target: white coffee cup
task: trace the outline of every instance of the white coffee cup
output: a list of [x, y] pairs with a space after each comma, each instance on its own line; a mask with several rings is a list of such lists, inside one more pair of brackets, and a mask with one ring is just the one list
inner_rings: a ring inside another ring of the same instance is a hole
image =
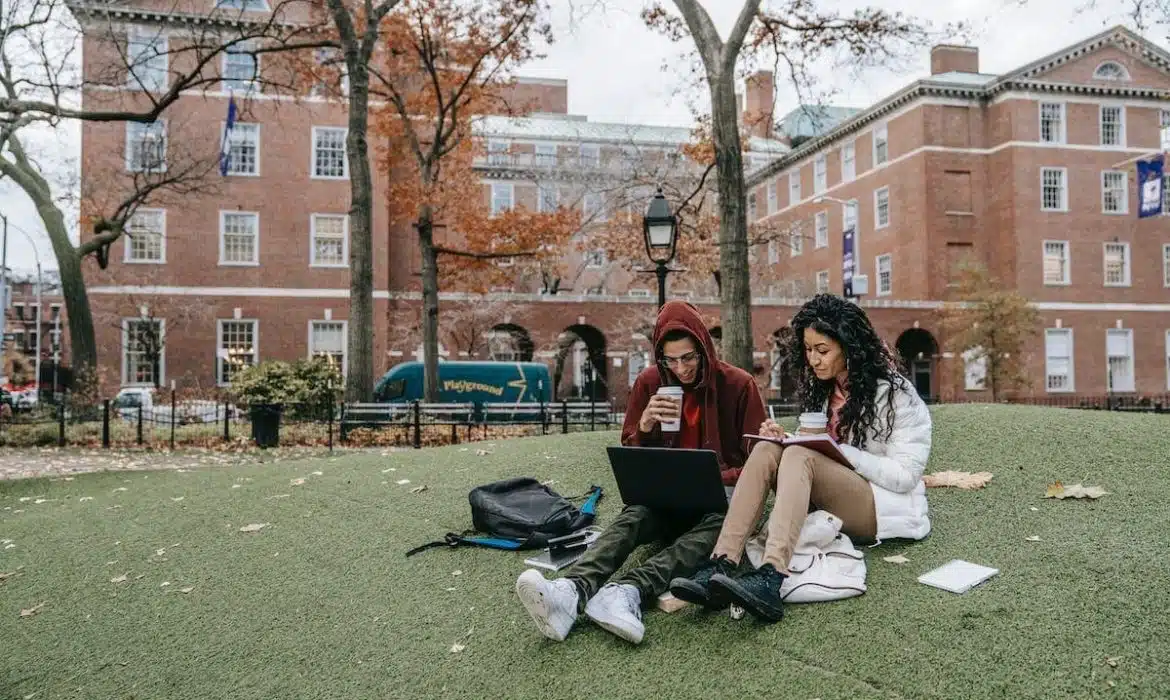
[[805, 412], [799, 415], [799, 422], [798, 433], [803, 434], [822, 434], [828, 432], [828, 418], [826, 413], [822, 412]]
[[672, 421], [660, 421], [661, 430], [665, 432], [678, 432], [681, 428], [681, 415], [683, 392], [682, 386], [663, 386], [656, 391], [657, 395], [666, 396], [676, 400], [679, 408], [679, 418]]

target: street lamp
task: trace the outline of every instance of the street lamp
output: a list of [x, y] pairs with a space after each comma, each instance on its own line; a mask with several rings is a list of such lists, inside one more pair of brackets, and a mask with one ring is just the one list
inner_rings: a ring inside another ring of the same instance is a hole
[[[845, 229], [843, 237], [842, 267], [843, 279], [843, 296], [857, 303], [862, 295], [866, 294], [868, 290], [868, 278], [863, 275], [856, 274], [857, 264], [857, 243], [858, 235], [856, 219], [851, 228]], [[819, 204], [829, 201], [840, 204], [844, 208], [850, 207], [852, 203], [838, 198], [826, 195], [820, 195], [813, 199], [813, 204]]]
[[643, 218], [644, 239], [648, 256], [656, 265], [655, 270], [658, 282], [658, 308], [662, 309], [666, 300], [666, 275], [670, 270], [668, 265], [675, 255], [678, 230], [677, 220], [660, 187], [650, 202]]

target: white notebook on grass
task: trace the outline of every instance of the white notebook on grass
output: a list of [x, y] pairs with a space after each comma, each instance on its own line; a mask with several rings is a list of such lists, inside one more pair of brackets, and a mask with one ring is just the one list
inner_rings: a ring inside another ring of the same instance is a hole
[[918, 577], [920, 583], [952, 592], [961, 594], [986, 581], [999, 573], [998, 569], [984, 566], [961, 560], [955, 559]]

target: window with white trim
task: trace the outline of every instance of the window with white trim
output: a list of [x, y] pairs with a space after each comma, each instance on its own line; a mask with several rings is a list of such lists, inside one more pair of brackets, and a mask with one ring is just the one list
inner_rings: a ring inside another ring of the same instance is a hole
[[888, 161], [889, 154], [888, 133], [887, 125], [884, 124], [873, 129], [873, 162], [875, 166], [879, 165]]
[[313, 151], [313, 178], [342, 179], [348, 178], [348, 166], [346, 150], [347, 129], [342, 127], [312, 127]]
[[579, 152], [578, 158], [581, 166], [595, 168], [600, 167], [601, 157], [600, 146], [596, 144], [580, 144], [578, 148]]
[[1100, 144], [1107, 146], [1125, 146], [1125, 132], [1124, 128], [1125, 110], [1123, 106], [1112, 106], [1102, 105], [1100, 109]]
[[757, 197], [758, 199], [758, 190], [750, 193], [747, 198], [747, 221], [750, 223], [756, 221], [758, 216]]
[[1170, 109], [1164, 109], [1160, 111], [1160, 144], [1162, 152], [1170, 151]]
[[890, 212], [889, 191], [889, 187], [883, 187], [875, 191], [874, 195], [875, 209], [875, 228], [880, 229], [888, 226], [890, 221]]
[[829, 246], [828, 211], [822, 211], [815, 214], [815, 248], [823, 248]]
[[1112, 287], [1123, 286], [1130, 286], [1131, 280], [1130, 247], [1128, 242], [1106, 242], [1104, 246], [1104, 285]]
[[801, 190], [800, 171], [798, 170], [789, 174], [789, 205], [794, 205], [802, 200]]
[[513, 160], [511, 152], [511, 144], [507, 141], [491, 140], [487, 142], [488, 162], [489, 165], [498, 166], [504, 166], [511, 165]]
[[253, 212], [220, 211], [220, 265], [258, 265], [258, 214]]
[[1128, 196], [1127, 189], [1128, 181], [1127, 172], [1108, 170], [1101, 173], [1102, 199], [1102, 212], [1109, 214], [1128, 214]]
[[152, 31], [145, 28], [137, 28], [131, 30], [128, 36], [127, 51], [128, 66], [127, 87], [155, 92], [163, 92], [168, 88], [169, 80], [168, 74], [169, 64], [169, 39], [160, 30]]
[[1162, 186], [1162, 216], [1170, 216], [1170, 173], [1166, 173], [1163, 175]]
[[1048, 285], [1070, 285], [1069, 241], [1063, 241], [1045, 240], [1043, 244], [1043, 284]]
[[258, 70], [259, 59], [254, 49], [249, 42], [243, 42], [227, 47], [224, 52], [222, 67], [222, 88], [224, 92], [236, 91], [241, 92], [259, 91]]
[[559, 158], [558, 147], [556, 144], [538, 143], [534, 146], [535, 165], [543, 167], [553, 167], [558, 165]]
[[228, 139], [228, 160], [226, 174], [231, 175], [259, 175], [260, 125], [253, 123], [243, 123], [237, 122], [233, 127]]
[[857, 200], [850, 200], [842, 207], [843, 225], [843, 230], [853, 229], [857, 235], [859, 228], [859, 204]]
[[827, 155], [823, 153], [817, 156], [814, 160], [814, 194], [819, 194], [823, 192], [827, 189]]
[[1164, 287], [1170, 288], [1170, 243], [1162, 245], [1163, 265], [1163, 277]]
[[802, 255], [803, 251], [803, 238], [799, 229], [793, 231], [789, 234], [790, 248], [790, 257], [794, 257]]
[[323, 267], [345, 267], [348, 263], [348, 216], [336, 214], [312, 214], [311, 219], [311, 265]]
[[131, 172], [164, 172], [167, 166], [167, 120], [158, 120], [150, 123], [126, 122], [126, 169]]
[[1074, 386], [1073, 338], [1071, 329], [1063, 328], [1045, 330], [1046, 371], [1046, 391], [1053, 393], [1062, 392], [1073, 392]]
[[770, 265], [774, 265], [778, 264], [780, 259], [779, 248], [775, 240], [769, 240], [767, 245], [768, 257], [768, 262]]
[[585, 259], [586, 267], [592, 269], [603, 268], [607, 263], [607, 255], [605, 249], [594, 249], [586, 252]]
[[821, 270], [816, 273], [815, 284], [816, 293], [828, 293], [830, 286], [830, 274], [829, 270]]
[[309, 358], [323, 357], [336, 367], [341, 375], [345, 377], [347, 369], [346, 354], [347, 332], [347, 321], [334, 321], [314, 320], [310, 322], [309, 335]]
[[1133, 329], [1107, 329], [1106, 343], [1108, 370], [1108, 380], [1107, 387], [1110, 392], [1131, 392], [1135, 390], [1135, 378], [1133, 348]]
[[765, 184], [766, 192], [767, 213], [770, 215], [776, 212], [778, 205], [778, 198], [776, 188], [776, 182], [773, 180]]
[[249, 11], [263, 11], [269, 9], [266, 0], [216, 0], [215, 7], [219, 9], [233, 9]]
[[967, 349], [963, 352], [965, 387], [965, 391], [981, 391], [986, 389], [987, 361], [987, 356], [980, 346]]
[[1094, 79], [1116, 81], [1128, 81], [1130, 78], [1128, 70], [1120, 64], [1114, 61], [1105, 61], [1098, 65], [1095, 70], [1093, 76]]
[[877, 296], [883, 296], [891, 294], [892, 290], [892, 254], [885, 254], [876, 257], [877, 285]]
[[602, 193], [585, 193], [582, 202], [582, 219], [586, 222], [600, 222], [608, 220]]
[[1065, 212], [1068, 208], [1068, 195], [1066, 182], [1067, 178], [1067, 168], [1060, 168], [1047, 167], [1041, 168], [1042, 190], [1041, 211]]
[[842, 147], [841, 154], [842, 180], [845, 182], [852, 181], [856, 176], [856, 145], [854, 141], [851, 141]]
[[495, 216], [512, 209], [514, 205], [514, 185], [511, 183], [497, 183], [491, 183], [491, 215]]
[[1065, 113], [1065, 103], [1043, 102], [1040, 105], [1040, 141], [1044, 143], [1052, 143], [1061, 144], [1066, 142]]
[[122, 320], [123, 336], [123, 372], [122, 385], [159, 386], [164, 382], [165, 324], [163, 319], [145, 318], [130, 318]]
[[537, 189], [537, 211], [543, 213], [551, 213], [557, 210], [559, 203], [559, 194], [557, 186], [553, 183], [540, 183]]
[[124, 261], [130, 263], [165, 263], [165, 230], [166, 224], [165, 209], [139, 209], [127, 221], [125, 229], [126, 240]]
[[219, 386], [230, 385], [234, 373], [256, 364], [258, 360], [257, 333], [258, 322], [254, 320], [217, 320], [217, 329], [216, 377]]

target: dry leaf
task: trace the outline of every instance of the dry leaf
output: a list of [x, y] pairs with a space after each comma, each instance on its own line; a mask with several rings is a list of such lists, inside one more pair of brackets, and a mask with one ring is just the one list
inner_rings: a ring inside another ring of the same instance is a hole
[[414, 494], [420, 493], [427, 490], [429, 488], [425, 485], [422, 485], [411, 489], [410, 492]]
[[455, 587], [449, 587], [445, 589], [448, 592], [453, 592], [457, 591], [457, 588]]
[[483, 449], [477, 449], [475, 454], [478, 456], [485, 456], [491, 454], [492, 454], [491, 451]]
[[1039, 508], [1035, 507], [1030, 507], [1030, 510], [1034, 512], [1038, 512], [1039, 510]]
[[899, 555], [888, 556], [883, 558], [883, 561], [890, 563], [897, 564], [905, 564], [910, 562], [904, 555], [899, 554]]
[[1025, 541], [1032, 542], [1040, 542], [1041, 540], [1042, 539], [1038, 536], [1030, 536], [1025, 538]]
[[323, 472], [319, 471], [315, 471], [311, 473], [311, 474], [315, 476], [323, 476]]
[[236, 489], [241, 488], [241, 485], [239, 484], [234, 484], [230, 487], [233, 489]]
[[194, 586], [190, 586], [179, 589], [179, 592], [184, 594], [188, 594], [194, 590]]
[[410, 483], [410, 479], [402, 479], [395, 482], [399, 485], [405, 485]]
[[460, 570], [456, 570], [452, 572], [452, 576], [458, 576], [462, 575], [463, 572]]
[[47, 601], [43, 601], [29, 609], [21, 609], [19, 616], [23, 618], [32, 616], [36, 614], [46, 605]]
[[290, 481], [291, 485], [296, 486], [303, 485], [307, 480], [303, 478], [297, 478]]
[[452, 653], [459, 653], [463, 651], [466, 647], [465, 645], [457, 642], [452, 644], [450, 651]]
[[1073, 498], [1083, 498], [1096, 499], [1108, 494], [1102, 487], [1094, 486], [1087, 487], [1080, 484], [1076, 484], [1068, 486], [1064, 486], [1059, 480], [1048, 486], [1045, 493], [1045, 498], [1054, 498], [1058, 499]]
[[0, 582], [4, 582], [7, 579], [15, 575], [17, 573], [15, 572], [0, 572]]
[[179, 497], [172, 497], [171, 500], [175, 502], [179, 502], [184, 500], [185, 497], [181, 496]]
[[128, 581], [128, 573], [127, 573], [111, 579], [110, 578], [110, 583], [122, 583]]
[[244, 532], [248, 533], [253, 532], [257, 532], [263, 529], [269, 525], [269, 523], [254, 523], [243, 526], [239, 530], [240, 532]]
[[172, 584], [168, 581], [163, 581], [165, 582], [160, 583], [160, 587], [167, 587], [171, 585]]
[[1110, 688], [1112, 688], [1116, 686], [1116, 684], [1115, 682], [1111, 680], [1107, 680], [1107, 683]]
[[385, 473], [397, 471], [395, 470], [397, 469], [392, 467], [382, 470], [381, 473], [385, 474]]
[[92, 500], [93, 500], [93, 496], [85, 496], [78, 499], [80, 503], [81, 502]]
[[115, 492], [125, 492], [129, 490], [125, 487], [119, 487], [114, 489]]
[[955, 487], [966, 490], [982, 488], [994, 477], [990, 472], [983, 472], [973, 473], [958, 471], [944, 471], [923, 476], [923, 482], [928, 487]]
[[8, 549], [15, 548], [17, 545], [13, 543], [9, 543], [4, 546], [4, 549]]
[[1116, 668], [1123, 657], [1120, 656], [1116, 657], [1106, 657], [1105, 662], [1110, 666]]

